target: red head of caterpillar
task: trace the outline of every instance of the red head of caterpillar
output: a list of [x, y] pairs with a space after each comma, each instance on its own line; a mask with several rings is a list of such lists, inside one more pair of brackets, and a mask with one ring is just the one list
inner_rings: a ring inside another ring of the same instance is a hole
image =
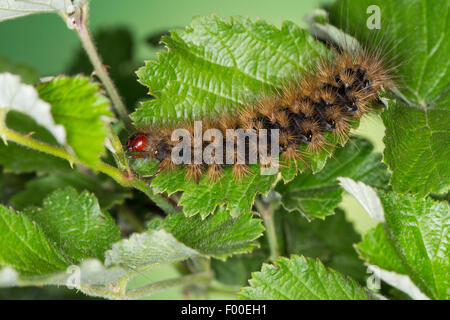
[[133, 154], [129, 157], [134, 159], [141, 158], [151, 158], [156, 159], [161, 162], [166, 158], [170, 157], [170, 152], [169, 145], [164, 141], [167, 137], [163, 135], [159, 132], [138, 132], [129, 137], [127, 144], [127, 149], [128, 153]]
[[147, 138], [145, 134], [141, 132], [137, 132], [130, 137], [127, 142], [127, 151], [131, 153], [142, 152], [146, 146], [147, 144]]

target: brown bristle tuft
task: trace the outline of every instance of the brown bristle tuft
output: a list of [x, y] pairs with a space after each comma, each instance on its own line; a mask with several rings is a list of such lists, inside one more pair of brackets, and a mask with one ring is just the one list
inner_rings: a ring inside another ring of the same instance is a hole
[[325, 116], [330, 123], [331, 121], [334, 125], [334, 129], [332, 131], [333, 135], [334, 135], [338, 138], [338, 142], [342, 145], [347, 141], [350, 128], [347, 118], [346, 119], [345, 114], [339, 106], [333, 106], [328, 108], [325, 112]]
[[324, 134], [320, 132], [313, 134], [310, 142], [307, 146], [307, 148], [308, 152], [312, 153], [316, 153], [325, 149], [329, 143], [324, 138]]
[[282, 105], [288, 106], [290, 107], [298, 103], [299, 93], [298, 87], [291, 83], [286, 86], [283, 86], [282, 90], [282, 94], [280, 98]]
[[312, 101], [317, 102], [319, 101], [319, 93], [318, 91], [319, 87], [316, 79], [312, 78], [305, 78], [304, 80], [300, 82], [300, 86], [299, 90], [302, 96], [310, 98]]
[[314, 107], [310, 101], [306, 100], [303, 100], [298, 104], [298, 108], [300, 112], [308, 118], [314, 117], [313, 116], [315, 112]]
[[302, 157], [299, 150], [293, 145], [287, 147], [285, 152], [283, 154], [282, 152], [282, 157], [289, 162], [294, 161], [297, 166], [297, 164], [296, 160], [298, 160], [305, 164], [306, 164], [304, 157]]
[[331, 105], [335, 103], [336, 101], [335, 93], [330, 89], [322, 89], [324, 90], [319, 90], [319, 96], [321, 100], [329, 105]]
[[232, 170], [232, 174], [233, 178], [237, 181], [241, 181], [244, 177], [246, 177], [252, 173], [252, 172], [248, 166], [243, 164], [236, 164], [238, 163], [234, 164]]
[[279, 110], [276, 112], [275, 113], [275, 119], [278, 124], [283, 128], [285, 128], [289, 126], [290, 119], [289, 118], [287, 113], [283, 111]]
[[217, 121], [218, 125], [219, 128], [223, 131], [225, 131], [227, 129], [234, 129], [236, 128], [238, 123], [238, 119], [235, 118], [237, 117], [232, 117], [228, 115], [224, 115], [226, 116], [221, 117], [220, 122], [219, 120]]
[[202, 164], [187, 164], [187, 169], [186, 178], [195, 182], [198, 183], [200, 178], [202, 174]]
[[208, 168], [207, 173], [207, 177], [208, 181], [212, 183], [216, 183], [220, 180], [223, 175], [223, 165], [217, 164], [211, 164]]
[[166, 158], [162, 160], [160, 164], [160, 169], [163, 170], [171, 171], [175, 168], [175, 164], [173, 162], [170, 158]]
[[239, 118], [239, 123], [241, 124], [241, 128], [245, 130], [249, 130], [255, 128], [256, 123], [258, 114], [256, 110], [254, 108], [248, 107], [240, 111]]

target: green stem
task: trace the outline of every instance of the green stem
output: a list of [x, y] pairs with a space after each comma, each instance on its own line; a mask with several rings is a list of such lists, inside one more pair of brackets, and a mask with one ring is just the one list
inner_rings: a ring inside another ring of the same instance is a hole
[[107, 70], [100, 57], [93, 41], [88, 26], [88, 5], [84, 5], [78, 14], [81, 15], [73, 20], [73, 26], [77, 33], [88, 56], [94, 68], [96, 74], [102, 82], [119, 116], [124, 122], [126, 126], [129, 130], [134, 130], [128, 115], [127, 109], [120, 96], [117, 89], [109, 75]]
[[227, 285], [220, 282], [216, 280], [215, 280], [210, 283], [210, 284], [208, 288], [208, 293], [216, 293], [228, 295], [232, 295], [235, 299], [237, 293], [242, 289], [242, 286], [236, 285]]
[[199, 272], [201, 273], [192, 274], [180, 277], [174, 279], [170, 279], [150, 284], [141, 288], [128, 290], [123, 298], [128, 299], [137, 299], [145, 297], [165, 289], [170, 288], [177, 286], [182, 286], [190, 284], [209, 283], [212, 279], [212, 272]]
[[270, 203], [267, 207], [260, 201], [256, 199], [255, 204], [257, 208], [263, 219], [266, 230], [266, 234], [269, 247], [270, 251], [270, 255], [269, 260], [273, 262], [278, 259], [280, 255], [280, 251], [276, 234], [274, 219], [275, 208], [276, 209], [278, 205], [274, 203]]
[[147, 182], [135, 176], [122, 171], [108, 164], [101, 162], [94, 168], [87, 163], [77, 158], [65, 150], [55, 146], [39, 141], [10, 129], [5, 125], [6, 109], [0, 109], [0, 136], [5, 142], [10, 141], [66, 160], [73, 166], [75, 164], [83, 165], [99, 171], [109, 176], [121, 185], [125, 187], [133, 187], [143, 192], [163, 210], [169, 214], [177, 212], [176, 205], [161, 195], [153, 193]]
[[129, 165], [127, 156], [123, 149], [122, 145], [119, 138], [115, 132], [111, 124], [109, 122], [107, 126], [108, 127], [108, 131], [109, 131], [107, 139], [108, 139], [113, 150], [110, 150], [112, 153], [117, 164], [121, 170], [126, 171], [131, 176], [132, 172]]
[[[12, 141], [16, 143], [42, 152], [67, 160], [73, 167], [73, 164], [79, 164], [90, 167], [90, 165], [78, 159], [64, 149], [36, 140], [26, 135], [23, 135], [6, 127], [0, 114], [0, 134], [5, 141]], [[121, 171], [114, 167], [102, 162], [95, 168], [95, 169], [110, 176], [120, 184], [124, 186], [130, 185], [129, 178]]]

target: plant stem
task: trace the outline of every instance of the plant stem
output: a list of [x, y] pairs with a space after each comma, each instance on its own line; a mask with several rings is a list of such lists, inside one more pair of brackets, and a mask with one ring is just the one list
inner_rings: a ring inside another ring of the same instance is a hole
[[176, 205], [171, 202], [170, 199], [166, 199], [161, 195], [153, 193], [147, 182], [131, 174], [131, 175], [101, 161], [95, 167], [77, 158], [65, 150], [61, 148], [39, 141], [10, 129], [5, 124], [6, 110], [0, 110], [0, 136], [5, 142], [10, 141], [66, 160], [73, 166], [75, 164], [83, 165], [99, 171], [109, 176], [121, 185], [125, 187], [133, 187], [143, 192], [164, 211], [170, 214], [177, 212]]
[[148, 296], [162, 290], [173, 287], [178, 286], [182, 286], [190, 284], [207, 283], [212, 279], [212, 272], [201, 272], [199, 273], [192, 274], [172, 279], [170, 279], [150, 284], [141, 288], [128, 290], [123, 298], [128, 299], [136, 299]]
[[119, 116], [124, 122], [129, 131], [133, 129], [126, 107], [121, 98], [118, 91], [109, 75], [107, 70], [100, 57], [93, 41], [88, 26], [88, 5], [84, 5], [79, 13], [81, 15], [75, 20], [73, 25], [92, 64], [96, 74], [102, 82], [108, 94], [111, 99], [115, 109]]
[[227, 285], [222, 283], [217, 280], [213, 280], [210, 284], [208, 288], [208, 293], [218, 293], [222, 294], [231, 295], [235, 298], [237, 293], [242, 289], [242, 286], [238, 285]]
[[109, 151], [113, 152], [112, 153], [116, 163], [120, 170], [125, 171], [130, 175], [132, 174], [128, 161], [127, 156], [123, 149], [122, 145], [119, 138], [115, 132], [111, 124], [109, 123], [108, 122], [107, 127], [109, 132], [107, 138], [111, 147], [107, 147], [113, 149]]
[[276, 234], [275, 228], [274, 217], [275, 210], [279, 204], [274, 203], [270, 203], [267, 207], [260, 201], [256, 199], [255, 204], [257, 208], [263, 219], [266, 230], [267, 241], [268, 241], [270, 251], [270, 255], [269, 260], [273, 262], [278, 259], [280, 255], [280, 251]]
[[[10, 129], [0, 120], [0, 133], [3, 139], [8, 141], [12, 141], [16, 143], [42, 152], [67, 160], [73, 167], [73, 164], [79, 164], [90, 167], [90, 165], [78, 159], [74, 156], [65, 150], [61, 148], [36, 140], [26, 135], [23, 135], [15, 131]], [[129, 179], [125, 174], [116, 168], [105, 163], [100, 162], [95, 169], [106, 174], [110, 176], [120, 184], [125, 186], [130, 184]]]

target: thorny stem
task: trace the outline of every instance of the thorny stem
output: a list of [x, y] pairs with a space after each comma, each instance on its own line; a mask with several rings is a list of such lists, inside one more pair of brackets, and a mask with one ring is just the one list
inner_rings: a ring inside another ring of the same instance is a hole
[[123, 149], [122, 145], [119, 138], [110, 124], [107, 125], [109, 133], [108, 134], [107, 140], [109, 143], [109, 147], [107, 148], [112, 148], [112, 150], [110, 150], [112, 153], [114, 157], [116, 163], [121, 170], [126, 171], [130, 176], [132, 173], [128, 161], [127, 156]]
[[[88, 295], [112, 299], [139, 299], [169, 288], [180, 286], [204, 284], [210, 284], [213, 280], [213, 271], [205, 271], [182, 276], [176, 278], [159, 281], [139, 288], [127, 290], [129, 280], [136, 276], [136, 273], [131, 273], [120, 278], [116, 284], [100, 285], [81, 284], [78, 289]], [[47, 282], [41, 279], [37, 279], [33, 280], [27, 280], [21, 281], [20, 286], [42, 286], [48, 284]]]
[[169, 200], [160, 195], [153, 193], [147, 182], [132, 174], [129, 174], [101, 161], [95, 167], [79, 159], [65, 150], [61, 148], [36, 140], [27, 135], [23, 135], [15, 131], [10, 129], [6, 126], [5, 121], [7, 110], [0, 110], [0, 136], [6, 144], [10, 141], [69, 161], [72, 167], [75, 164], [86, 166], [99, 171], [109, 176], [121, 185], [125, 187], [133, 187], [143, 192], [164, 211], [168, 213], [173, 213], [177, 212], [176, 205]]
[[269, 260], [273, 262], [278, 259], [280, 255], [280, 251], [277, 238], [275, 229], [274, 216], [275, 210], [278, 206], [278, 204], [272, 202], [266, 206], [261, 200], [256, 200], [255, 205], [262, 217], [265, 225], [267, 238], [270, 250], [270, 255]]
[[118, 91], [109, 75], [107, 70], [100, 57], [90, 34], [88, 26], [88, 5], [85, 5], [78, 11], [66, 18], [71, 20], [67, 22], [75, 29], [90, 60], [94, 68], [96, 75], [99, 77], [112, 101], [113, 105], [119, 116], [124, 122], [129, 131], [133, 129], [126, 107], [121, 98]]
[[206, 271], [183, 276], [174, 279], [170, 279], [150, 284], [141, 288], [131, 290], [127, 291], [124, 298], [127, 299], [136, 299], [148, 296], [155, 293], [165, 289], [177, 286], [182, 286], [192, 284], [199, 284], [203, 283], [207, 284], [211, 281], [213, 276], [212, 272]]
[[234, 299], [236, 298], [236, 294], [243, 288], [239, 286], [231, 287], [227, 287], [223, 285], [214, 283], [208, 288], [207, 293], [211, 294], [212, 293], [220, 294], [222, 296], [226, 295], [227, 296], [232, 296], [228, 299]]
[[82, 285], [80, 289], [85, 293], [92, 296], [106, 297], [110, 299], [133, 300], [145, 297], [166, 289], [178, 286], [183, 286], [193, 284], [209, 283], [212, 279], [213, 275], [211, 272], [206, 271], [183, 276], [177, 278], [160, 281], [135, 289], [127, 290], [126, 288], [129, 277], [125, 277], [119, 281], [119, 286], [111, 290], [111, 288], [99, 287], [87, 285]]

